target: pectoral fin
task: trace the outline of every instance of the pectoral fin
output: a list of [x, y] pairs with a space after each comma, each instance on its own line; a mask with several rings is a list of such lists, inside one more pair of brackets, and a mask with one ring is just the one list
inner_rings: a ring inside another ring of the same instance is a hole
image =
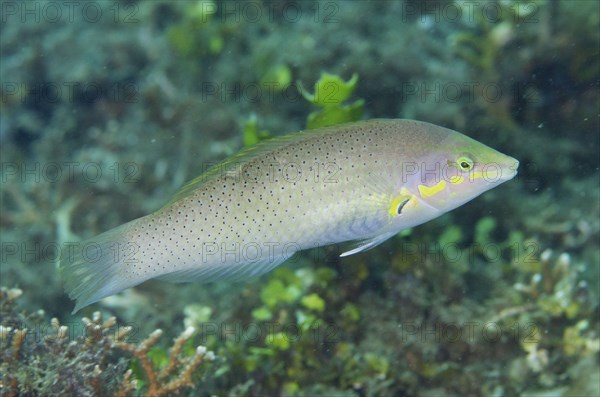
[[390, 238], [398, 232], [394, 231], [376, 236], [373, 238], [361, 241], [356, 248], [341, 254], [340, 257], [343, 257], [355, 254], [359, 252], [365, 251], [370, 249], [384, 242]]

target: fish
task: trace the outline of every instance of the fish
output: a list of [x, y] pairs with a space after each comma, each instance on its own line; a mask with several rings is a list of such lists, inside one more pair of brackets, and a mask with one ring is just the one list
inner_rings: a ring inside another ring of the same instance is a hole
[[354, 242], [340, 257], [357, 254], [377, 246], [403, 230], [425, 223], [466, 203], [483, 193], [515, 177], [520, 162], [456, 131], [425, 122], [405, 119], [372, 119], [293, 133], [258, 143], [225, 160], [182, 187], [168, 203], [153, 213], [131, 221], [78, 244], [72, 255], [61, 257], [59, 266], [66, 292], [76, 302], [73, 313], [104, 298], [153, 279], [175, 282], [193, 282], [240, 281], [269, 272], [299, 251], [331, 244]]

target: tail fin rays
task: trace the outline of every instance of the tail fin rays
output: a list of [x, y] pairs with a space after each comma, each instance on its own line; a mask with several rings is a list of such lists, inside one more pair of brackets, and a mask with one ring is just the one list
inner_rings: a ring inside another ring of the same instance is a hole
[[93, 238], [78, 243], [73, 251], [69, 252], [61, 257], [59, 267], [64, 283], [65, 290], [71, 299], [76, 300], [76, 305], [72, 313], [77, 312], [82, 308], [98, 301], [103, 298], [140, 283], [129, 279], [122, 277], [123, 259], [123, 247], [128, 243], [125, 233], [131, 222], [110, 230]]

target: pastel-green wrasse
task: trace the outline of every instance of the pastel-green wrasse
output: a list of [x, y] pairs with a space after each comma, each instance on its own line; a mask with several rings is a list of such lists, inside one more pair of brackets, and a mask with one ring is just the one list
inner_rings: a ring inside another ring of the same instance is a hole
[[182, 188], [168, 204], [153, 213], [115, 228], [82, 243], [71, 258], [62, 258], [60, 266], [68, 295], [77, 302], [74, 311], [152, 278], [173, 282], [241, 280], [268, 272], [298, 251], [328, 244], [355, 241], [357, 245], [341, 255], [346, 256], [375, 247], [400, 231], [431, 220], [467, 202], [486, 191], [514, 177], [517, 173], [518, 161], [455, 131], [419, 121], [382, 119], [359, 122], [294, 133], [257, 144], [224, 161]]

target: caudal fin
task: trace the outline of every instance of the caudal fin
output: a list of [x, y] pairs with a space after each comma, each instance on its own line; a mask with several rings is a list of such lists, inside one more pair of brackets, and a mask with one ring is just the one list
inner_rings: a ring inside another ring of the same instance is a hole
[[122, 271], [127, 255], [127, 251], [134, 243], [126, 240], [125, 233], [131, 222], [110, 230], [95, 237], [75, 244], [73, 249], [63, 253], [60, 262], [59, 267], [64, 283], [65, 290], [71, 299], [76, 300], [76, 304], [73, 313], [101, 299], [138, 284], [133, 280], [122, 277]]

